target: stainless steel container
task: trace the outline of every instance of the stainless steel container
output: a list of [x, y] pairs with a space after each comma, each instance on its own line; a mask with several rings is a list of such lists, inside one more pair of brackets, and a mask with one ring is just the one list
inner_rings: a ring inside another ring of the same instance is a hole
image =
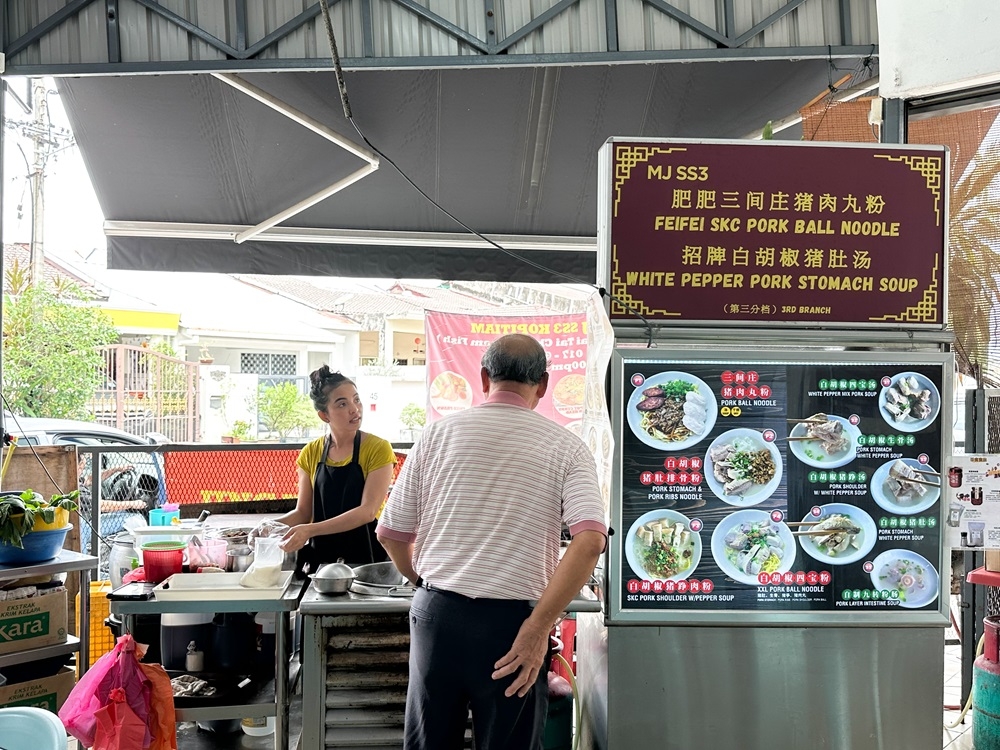
[[253, 552], [249, 546], [239, 546], [227, 550], [226, 555], [226, 571], [231, 572], [244, 572], [249, 568], [253, 561], [254, 557]]

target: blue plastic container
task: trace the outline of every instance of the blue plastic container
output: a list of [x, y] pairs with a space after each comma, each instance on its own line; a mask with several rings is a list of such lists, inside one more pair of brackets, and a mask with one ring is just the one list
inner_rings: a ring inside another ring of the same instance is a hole
[[23, 550], [4, 543], [0, 543], [0, 564], [7, 565], [32, 564], [46, 561], [55, 558], [63, 547], [68, 532], [73, 525], [68, 525], [60, 529], [29, 532], [22, 538]]

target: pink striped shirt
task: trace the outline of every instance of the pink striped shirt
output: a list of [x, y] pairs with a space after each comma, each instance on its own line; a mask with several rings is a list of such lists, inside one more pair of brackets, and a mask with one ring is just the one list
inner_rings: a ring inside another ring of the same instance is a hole
[[414, 569], [433, 586], [472, 597], [533, 600], [540, 597], [558, 563], [562, 523], [574, 534], [584, 530], [607, 531], [594, 460], [584, 442], [570, 431], [527, 408], [527, 403], [516, 394], [498, 391], [486, 403], [429, 425], [408, 455], [376, 529], [381, 536], [414, 544]]

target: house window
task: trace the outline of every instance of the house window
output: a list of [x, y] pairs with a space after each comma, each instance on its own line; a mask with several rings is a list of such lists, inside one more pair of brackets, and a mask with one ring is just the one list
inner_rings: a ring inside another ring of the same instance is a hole
[[255, 374], [265, 376], [295, 376], [297, 359], [296, 354], [283, 354], [249, 353], [243, 352], [240, 356], [240, 368], [242, 373]]

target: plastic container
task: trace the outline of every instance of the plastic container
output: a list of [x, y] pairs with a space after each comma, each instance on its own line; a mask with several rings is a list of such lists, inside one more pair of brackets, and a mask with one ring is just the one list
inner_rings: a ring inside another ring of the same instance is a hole
[[249, 613], [220, 613], [215, 616], [212, 625], [211, 652], [210, 659], [215, 669], [222, 672], [245, 673], [253, 669], [252, 656], [256, 648], [256, 631], [254, 621]]
[[134, 544], [134, 536], [123, 532], [116, 535], [109, 557], [109, 574], [113, 589], [122, 586], [122, 577], [139, 564], [138, 557]]
[[32, 531], [22, 537], [23, 549], [4, 543], [0, 543], [0, 564], [31, 564], [50, 560], [56, 557], [63, 547], [67, 533], [73, 527], [69, 525], [61, 529], [38, 531]]
[[184, 543], [175, 541], [158, 541], [142, 544], [143, 564], [146, 580], [153, 583], [160, 583], [172, 575], [183, 572]]
[[199, 568], [213, 566], [225, 570], [227, 563], [226, 553], [228, 548], [227, 541], [220, 539], [203, 539], [199, 544], [192, 540], [188, 542], [187, 549], [188, 566], [193, 572]]
[[170, 510], [163, 508], [155, 508], [149, 511], [149, 522], [151, 526], [169, 526], [173, 524], [174, 519], [180, 520], [180, 514], [178, 509]]
[[275, 673], [276, 637], [276, 631], [277, 613], [271, 612], [263, 612], [255, 615], [256, 637], [257, 644], [256, 649], [257, 653], [256, 668], [259, 675], [269, 678], [273, 677]]
[[194, 642], [197, 650], [205, 651], [206, 669], [212, 669], [212, 655], [209, 649], [212, 639], [214, 613], [165, 613], [161, 616], [160, 627], [160, 655], [164, 669], [181, 671], [186, 669], [186, 658], [189, 644]]
[[241, 727], [245, 734], [252, 736], [265, 736], [273, 734], [275, 729], [275, 716], [268, 716], [266, 717], [243, 718], [241, 722]]

